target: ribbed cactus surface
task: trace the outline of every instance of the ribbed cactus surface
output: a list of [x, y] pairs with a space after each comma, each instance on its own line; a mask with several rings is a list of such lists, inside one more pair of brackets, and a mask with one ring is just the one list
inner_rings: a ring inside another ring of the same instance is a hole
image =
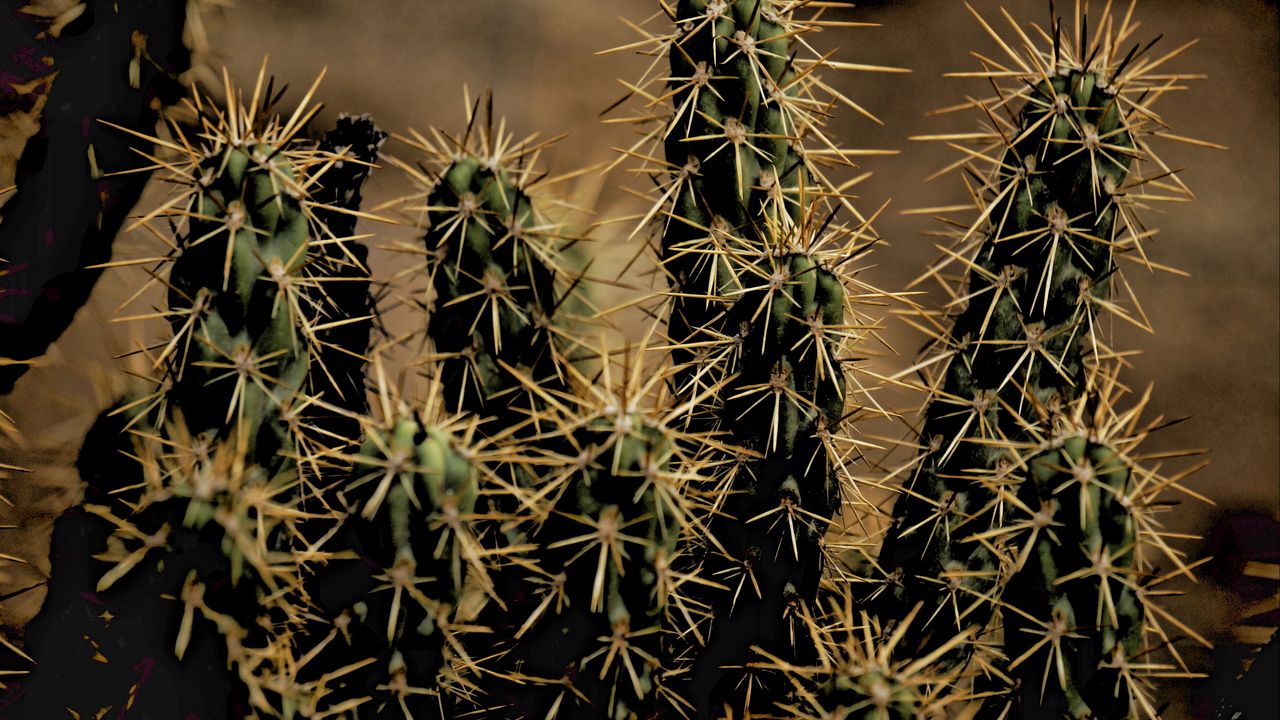
[[1145, 609], [1140, 596], [1136, 557], [1139, 550], [1138, 525], [1129, 462], [1114, 449], [1081, 436], [1072, 436], [1028, 461], [1027, 476], [1019, 487], [1012, 525], [1023, 530], [1017, 544], [1023, 553], [1004, 590], [1004, 648], [1014, 680], [1011, 707], [1003, 717], [1129, 718], [1139, 709], [1131, 701], [1132, 666], [1141, 664]]
[[[1088, 374], [1113, 355], [1106, 316], [1142, 324], [1117, 288], [1128, 290], [1119, 268], [1124, 255], [1137, 255], [1146, 233], [1135, 218], [1130, 188], [1146, 184], [1145, 167], [1161, 169], [1143, 139], [1154, 131], [1141, 104], [1145, 92], [1164, 80], [1146, 76], [1149, 61], [1137, 45], [1124, 54], [1135, 25], [1109, 15], [1105, 33], [1068, 39], [1056, 19], [1046, 48], [1027, 44], [1017, 55], [1019, 81], [996, 99], [974, 100], [992, 128], [964, 136], [984, 144], [970, 168], [987, 182], [975, 191], [977, 215], [926, 277], [941, 280], [948, 297], [948, 318], [930, 314], [920, 321], [934, 337], [923, 362], [931, 398], [919, 436], [917, 461], [893, 510], [893, 518], [878, 561], [887, 578], [877, 598], [882, 616], [902, 615], [918, 604], [937, 609], [914, 627], [904, 642], [925, 654], [968, 628], [986, 629], [999, 596], [1002, 548], [989, 538], [998, 536], [1020, 446], [1054, 436], [1067, 408], [1086, 392]], [[962, 647], [950, 659], [961, 664], [968, 656]]]
[[[984, 133], [944, 136], [985, 145], [967, 153], [976, 210], [927, 277], [942, 282], [946, 310], [912, 315], [933, 336], [923, 359], [901, 375], [857, 372], [880, 328], [859, 307], [897, 301], [859, 279], [858, 262], [879, 240], [849, 194], [854, 155], [824, 135], [840, 104], [862, 111], [821, 74], [842, 67], [810, 42], [818, 32], [845, 25], [842, 3], [822, 0], [675, 0], [661, 3], [663, 28], [631, 46], [656, 60], [634, 91], [646, 107], [628, 122], [647, 134], [626, 152], [652, 183], [654, 202], [635, 232], [650, 231], [666, 291], [621, 304], [647, 312], [653, 328], [636, 347], [606, 340], [610, 312], [580, 312], [596, 278], [565, 260], [581, 240], [552, 212], [534, 138], [517, 142], [480, 102], [467, 108], [466, 131], [399, 137], [424, 158], [392, 158], [416, 187], [400, 207], [416, 237], [386, 249], [422, 259], [373, 297], [367, 251], [353, 244], [363, 183], [385, 137], [367, 118], [345, 118], [317, 144], [299, 138], [316, 111], [309, 101], [285, 121], [263, 71], [250, 99], [230, 88], [220, 106], [198, 96], [189, 103], [199, 130], [178, 124], [155, 165], [180, 191], [138, 224], [174, 229], [153, 276], [170, 334], [139, 353], [154, 366], [154, 392], [99, 419], [80, 463], [94, 487], [84, 508], [102, 544], [91, 579], [105, 603], [147, 597], [166, 653], [165, 677], [184, 678], [182, 662], [227, 670], [224, 717], [356, 720], [444, 717], [637, 720], [767, 718], [826, 720], [1157, 716], [1151, 679], [1186, 672], [1169, 632], [1188, 630], [1156, 602], [1167, 579], [1191, 571], [1155, 517], [1180, 479], [1142, 465], [1140, 407], [1118, 411], [1124, 354], [1112, 348], [1101, 312], [1141, 325], [1119, 265], [1150, 235], [1132, 213], [1150, 187], [1176, 192], [1182, 186], [1145, 143], [1158, 119], [1148, 104], [1172, 83], [1141, 47], [1124, 52], [1134, 26], [1128, 13], [1066, 42], [1056, 20], [1039, 50], [1026, 33], [1002, 45], [1009, 66], [983, 60], [998, 97], [974, 101], [990, 124]], [[872, 467], [903, 486], [888, 521], [854, 480], [876, 440], [853, 436], [852, 421], [881, 410], [869, 395], [912, 372], [930, 396], [904, 465]], [[399, 300], [424, 311], [401, 333]], [[387, 374], [405, 346], [421, 353]], [[598, 321], [598, 342], [572, 324]], [[1175, 568], [1157, 574], [1147, 551]], [[165, 717], [189, 708], [142, 706]]]

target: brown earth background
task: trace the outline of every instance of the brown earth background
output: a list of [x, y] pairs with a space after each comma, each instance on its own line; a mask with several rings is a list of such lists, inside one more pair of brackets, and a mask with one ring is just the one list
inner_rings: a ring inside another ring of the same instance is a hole
[[[1203, 535], [1222, 514], [1250, 511], [1280, 517], [1280, 139], [1277, 9], [1267, 2], [1146, 1], [1138, 9], [1142, 40], [1162, 34], [1164, 50], [1200, 38], [1171, 69], [1208, 75], [1158, 107], [1174, 132], [1230, 146], [1225, 153], [1166, 141], [1156, 148], [1196, 194], [1194, 203], [1164, 204], [1145, 219], [1161, 232], [1147, 247], [1153, 258], [1191, 273], [1188, 278], [1126, 270], [1156, 333], [1117, 327], [1119, 347], [1141, 349], [1125, 379], [1132, 388], [1155, 387], [1147, 415], [1190, 418], [1150, 438], [1147, 450], [1208, 448], [1210, 464], [1186, 483], [1218, 504], [1213, 508], [1189, 499], [1166, 517], [1169, 530]], [[328, 126], [339, 113], [370, 113], [387, 130], [458, 128], [463, 120], [463, 87], [494, 92], [496, 109], [517, 134], [568, 135], [544, 154], [543, 165], [554, 174], [616, 159], [614, 148], [633, 142], [630, 128], [602, 123], [600, 113], [626, 92], [617, 79], [638, 79], [648, 61], [631, 53], [595, 54], [639, 38], [620, 18], [640, 22], [656, 11], [650, 0], [244, 0], [215, 14], [210, 28], [214, 67], [225, 65], [237, 84], [251, 84], [264, 55], [270, 54], [270, 72], [291, 84], [294, 101], [323, 67], [328, 69], [318, 97], [325, 105], [316, 127]], [[920, 0], [867, 4], [845, 14], [883, 27], [830, 29], [812, 40], [822, 50], [838, 49], [835, 60], [911, 68], [912, 74], [840, 73], [833, 84], [884, 121], [879, 126], [844, 109], [828, 128], [846, 146], [898, 149], [900, 155], [867, 157], [861, 165], [875, 174], [857, 187], [864, 213], [893, 200], [876, 227], [886, 241], [863, 276], [882, 289], [900, 290], [935, 258], [936, 219], [900, 211], [966, 201], [958, 177], [924, 179], [956, 158], [943, 144], [908, 141], [909, 136], [976, 130], [974, 113], [928, 116], [928, 111], [986, 92], [980, 81], [942, 78], [946, 71], [978, 69], [969, 51], [996, 52], [961, 1]], [[109, 270], [67, 334], [0, 406], [12, 416], [24, 437], [1, 458], [32, 470], [4, 485], [16, 527], [0, 536], [0, 551], [27, 561], [0, 565], [0, 595], [40, 582], [48, 572], [48, 542], [54, 518], [80, 498], [80, 483], [71, 463], [91, 420], [126, 385], [117, 356], [153, 330], [110, 321], [118, 304], [137, 289], [140, 275]], [[1240, 602], [1227, 587], [1203, 580], [1169, 603], [1200, 633], [1221, 638], [1239, 620]], [[643, 203], [624, 191], [644, 187], [634, 174], [616, 172], [598, 180], [577, 183], [580, 199], [594, 196], [595, 221], [643, 212]], [[625, 244], [630, 225], [615, 223], [594, 230], [599, 267], [637, 251]], [[891, 317], [886, 334], [903, 357], [875, 361], [885, 373], [907, 366], [921, 338]], [[0, 622], [13, 634], [38, 610], [42, 589], [0, 603]], [[375, 173], [365, 193], [368, 208], [410, 191], [401, 173], [388, 169]], [[0, 186], [7, 184], [25, 126], [17, 119], [0, 126]], [[409, 228], [362, 222], [375, 247], [413, 239]], [[137, 257], [154, 248], [154, 239], [137, 230], [118, 239], [115, 257]], [[1047, 23], [1047, 3], [1036, 0], [1003, 2], [1015, 19]], [[1192, 717], [1189, 683], [1172, 686], [1168, 718]], [[406, 262], [403, 255], [375, 251], [374, 277], [390, 277]], [[997, 19], [999, 4], [985, 0], [972, 3], [985, 17]], [[1207, 672], [1208, 653], [1187, 648], [1189, 660]], [[152, 207], [163, 191], [153, 187], [138, 208]], [[1183, 545], [1194, 557], [1201, 546], [1190, 540]], [[385, 150], [407, 156], [393, 141]]]

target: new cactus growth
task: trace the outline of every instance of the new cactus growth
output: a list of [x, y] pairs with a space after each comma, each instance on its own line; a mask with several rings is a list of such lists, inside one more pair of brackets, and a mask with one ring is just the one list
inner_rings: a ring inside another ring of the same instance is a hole
[[[767, 717], [784, 717], [802, 720], [905, 720], [949, 717], [947, 712], [969, 699], [953, 685], [958, 673], [938, 673], [930, 666], [940, 653], [922, 657], [902, 653], [897, 647], [914, 618], [913, 613], [891, 633], [887, 632], [864, 610], [857, 610], [858, 602], [849, 584], [824, 585], [813, 625], [816, 631], [818, 661], [811, 665], [799, 666], [773, 658], [764, 664], [784, 674], [793, 684], [793, 698], [775, 699], [776, 709]], [[968, 639], [962, 635], [953, 639], [953, 645]]]
[[[1161, 419], [1140, 425], [1150, 391], [1131, 407], [1120, 410], [1119, 362], [1091, 372], [1079, 400], [1063, 410], [1052, 433], [1024, 446], [1005, 490], [1005, 522], [975, 540], [990, 543], [1002, 550], [1006, 572], [999, 600], [1001, 652], [986, 661], [992, 679], [979, 683], [989, 695], [978, 717], [987, 718], [1159, 718], [1151, 687], [1153, 678], [1186, 670], [1181, 654], [1173, 648], [1168, 625], [1204, 644], [1209, 644], [1160, 606], [1160, 597], [1171, 593], [1158, 587], [1174, 577], [1191, 575], [1191, 568], [1164, 536], [1159, 517], [1167, 491], [1189, 492], [1181, 482], [1196, 466], [1172, 475], [1160, 474], [1160, 466], [1145, 467], [1137, 448]], [[1160, 576], [1157, 563], [1171, 568]]]
[[[1133, 218], [1134, 205], [1150, 196], [1139, 188], [1155, 185], [1177, 194], [1185, 190], [1150, 151], [1145, 137], [1157, 132], [1148, 109], [1167, 79], [1150, 72], [1169, 58], [1149, 58], [1146, 47], [1130, 43], [1135, 26], [1129, 17], [1104, 16], [1092, 37], [1077, 8], [1074, 39], [1067, 37], [1056, 17], [1041, 48], [1008, 18], [1022, 51], [1016, 51], [978, 17], [1002, 47], [1016, 72], [984, 72], [1001, 85], [999, 98], [975, 101], [991, 124], [978, 140], [983, 146], [971, 168], [988, 182], [974, 195], [980, 213], [927, 276], [939, 279], [949, 296], [949, 319], [927, 314], [921, 323], [933, 337], [930, 355], [916, 367], [925, 369], [932, 398], [919, 436], [921, 451], [905, 491], [898, 499], [878, 563], [888, 577], [877, 602], [883, 618], [903, 614], [919, 603], [932, 612], [911, 631], [906, 644], [925, 654], [970, 627], [986, 628], [1000, 590], [1000, 549], [980, 539], [1002, 523], [1005, 488], [1019, 445], [1050, 431], [1085, 388], [1090, 367], [1112, 356], [1108, 338], [1096, 319], [1100, 311], [1140, 325], [1142, 314], [1111, 297], [1127, 287], [1118, 264], [1124, 259], [1145, 261], [1140, 242], [1151, 235]], [[950, 659], [960, 664], [968, 656], [962, 647]], [[944, 274], [959, 266], [962, 278]], [[1157, 177], [1143, 171], [1154, 166]]]

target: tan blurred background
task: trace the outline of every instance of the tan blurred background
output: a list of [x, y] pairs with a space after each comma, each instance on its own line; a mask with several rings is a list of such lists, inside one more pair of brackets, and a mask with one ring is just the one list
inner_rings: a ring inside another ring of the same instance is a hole
[[[1174, 132], [1228, 145], [1226, 153], [1166, 142], [1158, 150], [1197, 195], [1195, 203], [1162, 206], [1146, 220], [1161, 231], [1147, 250], [1156, 260], [1191, 272], [1191, 278], [1127, 270], [1157, 334], [1121, 329], [1120, 346], [1142, 349], [1126, 379], [1132, 387], [1156, 386], [1147, 415], [1191, 418], [1151, 438], [1149, 449], [1208, 448], [1211, 464], [1187, 483], [1219, 504], [1216, 510], [1190, 500], [1167, 517], [1170, 531], [1203, 533], [1220, 511], [1250, 508], [1275, 516], [1280, 509], [1280, 171], [1277, 10], [1262, 1], [1147, 0], [1138, 9], [1142, 40], [1164, 33], [1159, 50], [1200, 39], [1172, 68], [1209, 75], [1159, 106]], [[639, 38], [619, 17], [641, 22], [655, 11], [653, 0], [244, 0], [212, 23], [212, 47], [235, 81], [251, 83], [265, 53], [272, 73], [292, 84], [294, 100], [323, 67], [328, 71], [319, 96], [326, 106], [317, 124], [324, 128], [339, 112], [370, 112], [387, 131], [461, 126], [463, 87], [494, 90], [497, 109], [517, 134], [569, 135], [543, 157], [552, 174], [616, 158], [613, 148], [633, 141], [629, 128], [601, 123], [600, 113], [626, 92], [617, 79], [637, 79], [648, 61], [631, 53], [595, 54]], [[828, 30], [812, 41], [823, 50], [838, 49], [837, 60], [912, 68], [912, 75], [844, 73], [835, 85], [884, 121], [882, 127], [844, 111], [830, 129], [847, 146], [901, 149], [899, 156], [869, 157], [862, 165], [875, 175], [859, 186], [865, 213], [892, 197], [890, 209], [876, 225], [889, 244], [875, 253], [867, 277], [882, 288], [901, 289], [935, 257], [932, 218], [898, 211], [963, 202], [965, 189], [954, 175], [924, 183], [924, 179], [956, 157], [943, 145], [908, 141], [908, 136], [976, 129], [973, 114], [928, 117], [926, 112], [986, 92], [980, 81], [942, 78], [944, 71], [976, 69], [968, 51], [994, 52], [992, 43], [958, 0], [870, 3], [847, 13], [847, 18], [882, 23], [880, 28]], [[70, 462], [94, 416], [123, 385], [115, 355], [125, 352], [136, 329], [108, 322], [118, 302], [136, 289], [137, 276], [107, 272], [91, 303], [46, 361], [0, 403], [16, 420], [28, 443], [15, 457], [35, 472], [9, 483], [3, 492], [14, 502], [19, 529], [0, 537], [0, 550], [31, 562], [0, 567], [0, 594], [30, 585], [44, 577], [50, 524], [81, 492]], [[1236, 622], [1240, 605], [1227, 590], [1205, 582], [1174, 603], [1197, 630], [1213, 636]], [[622, 188], [644, 188], [634, 175], [617, 171], [602, 181], [596, 219], [639, 213], [643, 206]], [[388, 169], [375, 174], [366, 193], [366, 208], [410, 191], [399, 172]], [[40, 590], [0, 605], [0, 623], [18, 627], [37, 609]], [[1046, 1], [1011, 0], [1003, 3], [1018, 20], [1048, 21]], [[608, 259], [632, 253], [619, 226], [596, 232]], [[891, 320], [889, 335], [900, 351], [911, 356], [921, 340]], [[138, 257], [152, 241], [137, 233], [118, 242], [116, 257]], [[378, 234], [377, 245], [412, 237], [408, 230], [367, 223], [360, 230]], [[402, 255], [379, 253], [374, 270], [386, 278], [405, 262]], [[973, 5], [994, 20], [1000, 4], [983, 0]], [[1189, 716], [1181, 694], [1167, 717]], [[905, 359], [879, 361], [887, 372], [908, 365]]]

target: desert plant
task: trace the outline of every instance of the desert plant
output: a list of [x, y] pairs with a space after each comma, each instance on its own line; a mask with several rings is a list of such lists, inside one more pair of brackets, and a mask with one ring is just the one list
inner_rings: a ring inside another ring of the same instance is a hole
[[[161, 629], [180, 657], [199, 645], [233, 672], [228, 711], [250, 717], [746, 718], [866, 718], [1156, 715], [1149, 684], [1181, 661], [1157, 659], [1183, 625], [1162, 609], [1150, 549], [1188, 576], [1189, 565], [1167, 545], [1154, 513], [1181, 478], [1144, 469], [1138, 408], [1117, 410], [1119, 365], [1099, 312], [1143, 325], [1141, 309], [1123, 305], [1122, 260], [1146, 261], [1135, 206], [1183, 186], [1150, 151], [1151, 103], [1173, 84], [1143, 47], [1122, 53], [1134, 28], [1127, 13], [1064, 41], [1058, 20], [1018, 52], [999, 40], [1015, 70], [984, 60], [998, 97], [975, 102], [992, 124], [968, 154], [977, 214], [929, 273], [949, 295], [945, 312], [919, 312], [914, 322], [934, 336], [930, 354], [911, 368], [931, 397], [906, 478], [879, 556], [857, 571], [831, 557], [854, 530], [844, 525], [863, 446], [851, 424], [878, 409], [857, 367], [880, 328], [863, 307], [895, 299], [861, 282], [855, 265], [878, 239], [848, 195], [852, 152], [825, 137], [826, 117], [847, 100], [821, 74], [842, 67], [808, 43], [841, 4], [811, 0], [686, 0], [663, 7], [666, 24], [634, 46], [657, 63], [635, 90], [645, 134], [627, 153], [655, 183], [656, 199], [639, 227], [652, 230], [668, 291], [639, 304], [666, 322], [663, 341], [619, 350], [581, 330], [585, 273], [570, 270], [564, 255], [582, 239], [549, 216], [535, 164], [544, 143], [513, 140], [483, 100], [468, 107], [465, 131], [401, 137], [425, 162], [394, 159], [418, 187], [402, 208], [421, 238], [393, 248], [425, 259], [404, 273], [428, 285], [411, 331], [369, 342], [389, 306], [371, 298], [365, 251], [354, 243], [361, 187], [384, 137], [369, 120], [347, 118], [318, 145], [300, 139], [315, 86], [288, 120], [274, 114], [275, 93], [262, 72], [250, 100], [228, 87], [223, 107], [196, 96], [197, 134], [177, 125], [157, 164], [182, 190], [139, 224], [164, 218], [177, 227], [165, 285], [171, 337], [144, 353], [159, 372], [155, 391], [113, 414], [132, 433], [124, 454], [109, 439], [121, 429], [101, 422], [89, 447], [110, 447], [102, 467], [132, 467], [89, 512], [111, 526], [95, 577], [99, 590], [159, 577], [173, 601]], [[422, 400], [390, 381], [383, 363], [405, 344], [424, 351], [414, 365], [429, 380]]]
[[[645, 219], [659, 218], [661, 266], [670, 286], [667, 336], [673, 356], [673, 393], [691, 406], [685, 425], [697, 432], [715, 432], [718, 442], [706, 443], [703, 461], [715, 469], [712, 515], [704, 528], [686, 536], [702, 582], [690, 585], [691, 598], [706, 616], [680, 634], [693, 644], [689, 691], [700, 714], [722, 706], [772, 707], [772, 695], [786, 690], [785, 682], [768, 681], [766, 667], [751, 665], [757, 647], [774, 656], [802, 664], [817, 658], [803, 609], [814, 601], [825, 563], [821, 543], [841, 504], [845, 448], [839, 438], [843, 423], [863, 410], [846, 402], [850, 350], [875, 328], [859, 314], [857, 305], [874, 300], [876, 291], [859, 283], [852, 263], [876, 241], [874, 234], [827, 172], [850, 165], [851, 151], [842, 150], [824, 135], [824, 118], [840, 101], [821, 74], [840, 65], [810, 49], [807, 35], [822, 28], [831, 3], [711, 2], [692, 0], [665, 9], [673, 25], [648, 35], [645, 51], [656, 59], [649, 77], [635, 87], [650, 113], [650, 131], [630, 152], [655, 179], [655, 202]], [[730, 607], [709, 623], [714, 608]]]
[[[262, 710], [270, 703], [263, 688], [251, 682], [263, 661], [258, 651], [276, 652], [277, 634], [259, 627], [260, 615], [286, 626], [298, 624], [299, 563], [309, 558], [321, 531], [306, 522], [321, 517], [302, 508], [304, 498], [319, 494], [319, 469], [331, 464], [345, 443], [311, 429], [313, 418], [340, 410], [311, 396], [308, 376], [321, 354], [315, 340], [321, 312], [311, 305], [326, 261], [320, 242], [340, 244], [316, 217], [310, 190], [337, 162], [359, 163], [347, 150], [323, 151], [296, 136], [315, 111], [308, 94], [299, 111], [286, 120], [273, 113], [274, 94], [265, 84], [265, 65], [249, 101], [229, 87], [223, 108], [197, 94], [190, 103], [198, 130], [171, 123], [175, 141], [156, 141], [177, 157], [155, 160], [179, 190], [169, 202], [140, 221], [171, 220], [177, 231], [162, 287], [167, 289], [168, 309], [154, 315], [168, 319], [173, 335], [148, 357], [158, 372], [155, 391], [121, 407], [99, 423], [117, 434], [86, 446], [82, 465], [102, 480], [85, 509], [113, 528], [99, 557], [112, 565], [91, 574], [97, 591], [118, 602], [121, 615], [150, 606], [165, 593], [180, 600], [152, 610], [178, 625], [169, 645], [179, 659], [199, 633], [236, 667], [246, 693], [227, 701]], [[138, 580], [144, 567], [158, 583]], [[133, 650], [150, 653], [154, 648], [142, 641]], [[122, 452], [136, 459], [136, 464], [118, 462]], [[132, 574], [117, 592], [111, 588]], [[115, 471], [102, 476], [100, 464]]]
[[547, 145], [532, 138], [519, 142], [501, 126], [495, 129], [491, 95], [468, 106], [465, 132], [455, 135], [434, 130], [431, 139], [417, 133], [400, 139], [427, 161], [416, 166], [397, 161], [422, 191], [403, 207], [421, 228], [429, 287], [426, 333], [420, 337], [431, 340], [432, 350], [426, 361], [436, 365], [451, 410], [477, 414], [498, 428], [527, 425], [546, 404], [539, 394], [565, 392], [567, 385], [564, 368], [574, 344], [564, 321], [566, 304], [580, 281], [565, 266], [564, 251], [576, 241], [563, 225], [550, 220], [525, 188], [536, 180], [537, 157]]
[[[1073, 34], [1064, 33], [1059, 18], [1028, 35], [1006, 14], [1016, 39], [1010, 45], [978, 17], [1004, 50], [1014, 71], [989, 66], [977, 74], [998, 82], [998, 95], [973, 102], [990, 124], [983, 132], [932, 136], [944, 141], [973, 141], [981, 146], [962, 165], [984, 181], [972, 191], [978, 213], [922, 279], [938, 279], [947, 295], [946, 316], [926, 312], [916, 323], [932, 336], [930, 352], [912, 371], [923, 371], [931, 399], [919, 436], [920, 455], [897, 503], [878, 561], [887, 578], [877, 601], [885, 618], [923, 603], [932, 613], [912, 629], [907, 644], [926, 652], [968, 628], [986, 629], [1003, 582], [999, 547], [980, 539], [1002, 525], [1009, 469], [1017, 464], [1017, 448], [1038, 435], [1050, 435], [1066, 410], [1085, 392], [1089, 370], [1114, 355], [1101, 314], [1146, 327], [1141, 308], [1124, 304], [1129, 289], [1119, 263], [1135, 260], [1152, 268], [1141, 246], [1150, 235], [1134, 212], [1145, 201], [1162, 199], [1155, 187], [1174, 195], [1187, 190], [1152, 152], [1147, 140], [1160, 129], [1149, 110], [1171, 80], [1155, 72], [1170, 56], [1151, 58], [1149, 45], [1130, 44], [1135, 27], [1130, 15], [1096, 17], [1094, 36], [1077, 10]], [[961, 664], [967, 655], [962, 647], [952, 658]]]

